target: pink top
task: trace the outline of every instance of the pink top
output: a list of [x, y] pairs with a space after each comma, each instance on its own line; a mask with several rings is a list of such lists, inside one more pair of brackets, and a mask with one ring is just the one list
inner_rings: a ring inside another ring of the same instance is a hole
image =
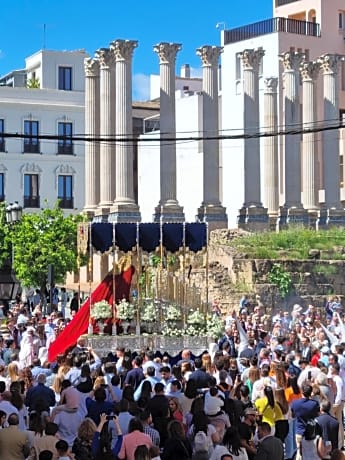
[[127, 434], [123, 437], [123, 441], [118, 457], [121, 460], [125, 459], [128, 460], [134, 460], [134, 456], [136, 448], [141, 445], [146, 445], [149, 449], [153, 445], [150, 436], [147, 435], [137, 430], [136, 430], [131, 433]]

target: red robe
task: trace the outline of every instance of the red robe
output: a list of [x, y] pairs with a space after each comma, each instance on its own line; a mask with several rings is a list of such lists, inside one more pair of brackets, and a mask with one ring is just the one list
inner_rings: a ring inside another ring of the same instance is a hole
[[[70, 346], [74, 345], [79, 337], [87, 332], [90, 318], [90, 302], [88, 298], [70, 322], [51, 345], [48, 351], [48, 361], [53, 362], [58, 355], [64, 353]], [[131, 265], [127, 270], [118, 275], [115, 276], [115, 288], [116, 302], [120, 301], [124, 298], [129, 301], [129, 296], [132, 277], [135, 269]], [[91, 295], [92, 305], [101, 300], [107, 300], [111, 305], [113, 301], [113, 274], [109, 273], [101, 283], [94, 291]]]

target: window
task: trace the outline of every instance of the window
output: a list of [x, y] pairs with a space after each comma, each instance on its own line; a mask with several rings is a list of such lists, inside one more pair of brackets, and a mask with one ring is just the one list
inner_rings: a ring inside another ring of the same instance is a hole
[[58, 82], [58, 89], [60, 90], [64, 90], [71, 91], [72, 89], [72, 67], [59, 67]]
[[73, 179], [72, 175], [59, 175], [58, 178], [58, 194], [59, 206], [62, 208], [69, 209], [73, 209]]
[[39, 193], [39, 174], [24, 174], [24, 207], [35, 208], [39, 208], [40, 204]]
[[5, 152], [5, 140], [3, 135], [4, 133], [4, 120], [2, 119], [0, 119], [0, 150], [1, 152]]
[[242, 66], [241, 57], [241, 53], [236, 53], [236, 80], [240, 80], [241, 78]]
[[0, 201], [4, 201], [5, 200], [4, 185], [4, 173], [0, 173]]
[[38, 135], [39, 133], [39, 121], [25, 120], [24, 123], [24, 134], [33, 137], [24, 138], [24, 153], [40, 153], [40, 148]]
[[339, 11], [338, 16], [338, 27], [340, 30], [344, 29], [344, 11]]
[[[72, 133], [72, 123], [63, 122], [59, 122], [58, 125], [58, 133], [59, 137], [58, 144], [58, 154], [73, 154]], [[59, 138], [62, 137], [61, 139]]]

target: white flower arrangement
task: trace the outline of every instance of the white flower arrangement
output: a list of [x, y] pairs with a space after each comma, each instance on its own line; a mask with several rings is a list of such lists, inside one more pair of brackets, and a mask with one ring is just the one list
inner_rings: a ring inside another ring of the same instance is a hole
[[145, 322], [153, 322], [157, 321], [158, 317], [158, 312], [156, 307], [153, 302], [148, 304], [144, 305], [143, 308], [141, 315], [141, 320]]
[[102, 301], [97, 302], [92, 306], [90, 314], [91, 317], [97, 320], [102, 319], [107, 319], [111, 317], [112, 317], [112, 311], [111, 306], [106, 300], [102, 300]]
[[225, 326], [224, 321], [218, 316], [214, 314], [207, 317], [206, 327], [207, 335], [210, 337], [218, 338], [222, 336], [224, 332]]
[[177, 327], [166, 325], [163, 327], [161, 332], [163, 336], [170, 337], [179, 337], [183, 336], [183, 329]]
[[176, 305], [169, 305], [166, 310], [165, 315], [165, 316], [166, 321], [177, 321], [181, 320], [182, 316], [181, 311]]
[[191, 336], [202, 336], [206, 335], [206, 325], [196, 324], [194, 325], [190, 324], [190, 325], [186, 327], [184, 331], [184, 335]]
[[117, 307], [117, 317], [122, 320], [132, 320], [135, 316], [135, 314], [136, 310], [134, 305], [128, 302], [124, 299], [123, 298]]
[[187, 319], [187, 323], [190, 324], [197, 325], [201, 325], [205, 326], [206, 324], [205, 315], [204, 315], [197, 310], [196, 311], [192, 311], [188, 316]]

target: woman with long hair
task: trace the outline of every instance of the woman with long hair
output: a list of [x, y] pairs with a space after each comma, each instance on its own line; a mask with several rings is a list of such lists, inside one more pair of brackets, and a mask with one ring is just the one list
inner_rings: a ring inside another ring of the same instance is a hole
[[212, 453], [214, 444], [220, 443], [220, 437], [218, 432], [214, 426], [210, 422], [208, 417], [204, 411], [198, 411], [193, 417], [192, 424], [189, 429], [188, 436], [192, 443], [194, 443], [195, 435], [200, 431], [204, 432], [207, 437], [208, 449], [210, 455]]
[[211, 357], [212, 356], [208, 353], [204, 353], [201, 358], [202, 360], [202, 366], [205, 370], [205, 372], [210, 374], [211, 375], [213, 374], [214, 368]]
[[239, 433], [237, 427], [229, 427], [226, 431], [223, 438], [222, 445], [226, 447], [231, 455], [233, 460], [248, 460], [248, 455], [246, 449], [241, 446], [241, 441]]
[[11, 397], [11, 403], [15, 406], [18, 411], [19, 421], [19, 426], [18, 426], [20, 430], [26, 430], [28, 426], [28, 411], [24, 403], [24, 399], [21, 393], [22, 387], [21, 382], [17, 381], [11, 383], [10, 387]]
[[275, 424], [277, 420], [285, 420], [281, 409], [279, 405], [275, 400], [273, 390], [271, 386], [264, 386], [264, 397], [257, 399], [254, 404], [259, 414], [262, 418], [262, 422], [267, 422], [271, 426], [272, 430], [272, 434], [274, 434], [274, 430]]
[[186, 385], [184, 391], [179, 398], [179, 400], [182, 410], [183, 414], [185, 415], [189, 412], [190, 412], [192, 404], [194, 400], [198, 395], [198, 390], [196, 382], [194, 379], [189, 379], [186, 383]]
[[12, 362], [10, 362], [7, 367], [7, 374], [10, 381], [10, 383], [19, 380], [19, 371], [18, 366], [16, 363]]
[[252, 394], [253, 386], [254, 382], [260, 379], [260, 372], [259, 368], [255, 367], [251, 367], [249, 370], [248, 374], [248, 378], [245, 383], [245, 384], [249, 389], [249, 396], [250, 400], [252, 398]]
[[192, 448], [191, 444], [185, 435], [185, 431], [182, 424], [178, 420], [173, 420], [169, 422], [167, 429], [168, 433], [168, 437], [165, 443], [163, 451], [161, 455], [161, 460], [187, 460], [191, 459], [192, 455]]
[[82, 421], [79, 427], [77, 436], [73, 444], [72, 448], [72, 452], [75, 456], [75, 460], [93, 460], [93, 455], [91, 449], [94, 435], [97, 430], [97, 426], [93, 420], [89, 418]]
[[141, 445], [137, 447], [134, 453], [134, 460], [151, 460], [151, 457], [149, 448], [145, 445]]
[[137, 404], [140, 410], [142, 410], [146, 409], [150, 400], [152, 396], [152, 385], [150, 381], [148, 380], [144, 380], [141, 386], [141, 389], [140, 394], [137, 401]]
[[170, 397], [169, 400], [169, 408], [170, 418], [173, 419], [177, 420], [182, 423], [183, 423], [183, 414], [181, 406], [179, 400], [179, 398], [174, 397]]

